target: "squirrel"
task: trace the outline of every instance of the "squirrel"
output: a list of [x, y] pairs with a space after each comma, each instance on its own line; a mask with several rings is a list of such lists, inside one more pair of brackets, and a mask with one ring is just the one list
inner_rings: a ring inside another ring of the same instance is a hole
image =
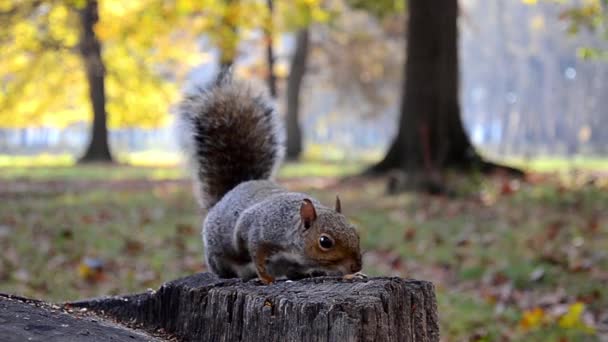
[[272, 283], [278, 278], [296, 279], [321, 275], [349, 275], [359, 272], [362, 267], [359, 237], [355, 229], [341, 212], [341, 203], [337, 195], [334, 208], [327, 207], [307, 194], [288, 191], [272, 180], [284, 156], [284, 142], [276, 111], [262, 95], [253, 93], [249, 87], [234, 80], [232, 75], [221, 75], [208, 87], [199, 87], [187, 93], [180, 104], [177, 115], [177, 127], [181, 148], [185, 152], [194, 180], [194, 190], [200, 206], [207, 211], [202, 230], [206, 264], [211, 271], [222, 278], [260, 279], [264, 284]]

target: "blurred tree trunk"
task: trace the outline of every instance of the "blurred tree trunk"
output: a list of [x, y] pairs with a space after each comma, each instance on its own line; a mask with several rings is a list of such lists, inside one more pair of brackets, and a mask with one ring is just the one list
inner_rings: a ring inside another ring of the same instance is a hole
[[308, 28], [304, 28], [297, 33], [296, 40], [296, 47], [293, 55], [290, 72], [288, 77], [287, 94], [287, 115], [286, 119], [287, 137], [286, 155], [287, 159], [292, 160], [298, 159], [302, 151], [302, 136], [299, 121], [299, 100], [301, 85], [306, 69], [306, 63], [308, 51], [309, 39], [309, 32]]
[[80, 53], [84, 63], [89, 87], [89, 94], [93, 111], [93, 122], [91, 132], [91, 139], [88, 147], [84, 155], [80, 158], [79, 162], [112, 162], [113, 160], [109, 147], [108, 140], [107, 115], [105, 108], [106, 99], [105, 96], [105, 67], [101, 55], [101, 45], [94, 31], [94, 27], [98, 20], [98, 4], [97, 0], [87, 0], [85, 5], [80, 11], [80, 16], [82, 27], [80, 46]]
[[273, 12], [274, 14], [273, 5], [273, 0], [268, 0], [266, 1], [269, 13], [269, 27], [266, 29], [265, 34], [266, 46], [267, 50], [266, 52], [268, 73], [267, 80], [270, 94], [273, 98], [277, 98], [276, 77], [274, 71], [274, 63], [273, 40]]
[[483, 169], [490, 164], [484, 162], [474, 149], [464, 129], [460, 115], [459, 92], [458, 36], [457, 27], [458, 7], [457, 0], [411, 0], [408, 5], [409, 13], [407, 36], [408, 47], [405, 68], [400, 121], [397, 135], [391, 145], [384, 159], [369, 170], [370, 174], [396, 169], [403, 169], [416, 187], [432, 184], [434, 188], [442, 187], [440, 179], [441, 172], [447, 168], [457, 168], [468, 169], [477, 167]]

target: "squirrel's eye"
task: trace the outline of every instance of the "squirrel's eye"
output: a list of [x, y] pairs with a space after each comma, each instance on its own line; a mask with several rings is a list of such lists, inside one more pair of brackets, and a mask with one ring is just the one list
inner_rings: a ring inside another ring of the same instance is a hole
[[326, 235], [321, 235], [319, 239], [319, 244], [321, 248], [327, 250], [332, 248], [334, 244], [334, 242], [331, 238]]

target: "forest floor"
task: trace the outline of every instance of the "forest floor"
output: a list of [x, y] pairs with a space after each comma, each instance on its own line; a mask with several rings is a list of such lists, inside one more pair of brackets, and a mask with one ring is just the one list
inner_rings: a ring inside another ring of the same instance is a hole
[[[608, 173], [600, 171], [571, 171], [529, 174], [525, 180], [491, 177], [450, 175], [447, 179], [457, 195], [450, 198], [409, 193], [393, 196], [385, 195], [386, 180], [353, 178], [341, 182], [341, 176], [362, 169], [358, 164], [304, 163], [284, 166], [279, 180], [291, 190], [308, 192], [329, 205], [340, 194], [344, 213], [358, 226], [365, 255], [363, 271], [369, 275], [392, 275], [433, 281], [437, 289], [442, 338], [446, 341], [571, 341], [608, 340]], [[57, 301], [157, 289], [162, 282], [204, 270], [200, 232], [201, 215], [192, 196], [190, 183], [177, 168], [82, 166], [74, 167], [0, 168], [0, 291]]]

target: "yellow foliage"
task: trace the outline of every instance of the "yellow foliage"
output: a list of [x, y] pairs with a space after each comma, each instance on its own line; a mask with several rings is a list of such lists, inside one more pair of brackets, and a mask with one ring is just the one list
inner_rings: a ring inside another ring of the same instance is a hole
[[521, 0], [522, 2], [523, 3], [527, 5], [535, 5], [537, 4], [537, 0]]
[[525, 330], [532, 330], [547, 324], [553, 325], [556, 324], [560, 327], [566, 329], [576, 329], [591, 333], [594, 331], [594, 327], [587, 326], [583, 320], [583, 314], [585, 310], [585, 304], [581, 302], [576, 302], [568, 306], [567, 312], [559, 317], [559, 318], [553, 315], [548, 315], [543, 309], [538, 307], [524, 311], [524, 312], [520, 321], [520, 327]]
[[543, 309], [537, 307], [530, 310], [526, 310], [523, 315], [520, 321], [520, 325], [524, 330], [532, 329], [538, 327], [543, 324], [545, 313]]
[[62, 42], [63, 46], [70, 47], [75, 46], [78, 42], [78, 31], [71, 29], [71, 27], [78, 19], [74, 16], [70, 16], [69, 9], [64, 5], [59, 4], [50, 9], [48, 16], [50, 35], [55, 41]]
[[6, 12], [10, 11], [13, 7], [13, 1], [9, 0], [0, 0], [0, 11], [5, 12]]
[[571, 328], [575, 326], [581, 322], [581, 317], [584, 310], [584, 304], [580, 302], [576, 302], [570, 306], [566, 314], [563, 315], [559, 320], [559, 325], [564, 328]]
[[314, 22], [327, 22], [330, 18], [330, 14], [323, 6], [323, 2], [319, 0], [295, 0], [291, 1], [279, 1], [276, 6], [280, 18], [279, 25], [280, 29], [288, 31], [295, 30], [309, 25]]
[[[102, 56], [106, 72], [106, 107], [110, 127], [136, 126], [151, 127], [165, 124], [168, 118], [169, 106], [177, 99], [178, 85], [192, 67], [209, 59], [209, 54], [197, 51], [199, 37], [203, 31], [222, 52], [222, 60], [226, 62], [236, 57], [239, 37], [242, 33], [259, 28], [270, 30], [289, 30], [308, 25], [314, 21], [327, 21], [330, 15], [323, 9], [321, 0], [275, 1], [275, 18], [271, 19], [266, 3], [258, 0], [177, 0], [173, 1], [153, 0], [126, 1], [120, 0], [99, 0], [99, 20], [93, 29], [102, 45]], [[80, 121], [89, 121], [92, 117], [87, 82], [78, 47], [82, 23], [76, 10], [85, 6], [85, 0], [58, 0], [41, 4], [23, 2], [24, 6], [42, 6], [36, 10], [19, 10], [0, 30], [1, 37], [7, 37], [0, 46], [0, 127], [16, 127], [41, 125], [64, 126]], [[0, 9], [12, 9], [16, 2], [0, 0]]]
[[[176, 100], [177, 82], [183, 78], [190, 68], [209, 56], [196, 52], [198, 32], [190, 29], [191, 17], [179, 14], [174, 3], [156, 0], [128, 1], [102, 0], [98, 2], [100, 19], [95, 28], [103, 47], [103, 58], [106, 69], [106, 110], [108, 114], [110, 127], [134, 126], [153, 127], [166, 123], [170, 104]], [[14, 21], [14, 25], [1, 29], [14, 39], [0, 46], [0, 126], [13, 127], [46, 125], [62, 127], [78, 121], [89, 121], [93, 117], [88, 96], [88, 86], [78, 49], [73, 48], [78, 42], [80, 31], [80, 19], [72, 6], [75, 0], [66, 0], [48, 3], [46, 15], [34, 17], [26, 14]], [[180, 6], [200, 7], [200, 1], [189, 1], [179, 0]], [[0, 6], [7, 5], [0, 1]]]
[[567, 312], [559, 319], [558, 323], [560, 327], [568, 329], [580, 329], [589, 332], [593, 332], [594, 330], [593, 328], [586, 325], [583, 321], [583, 315], [585, 308], [584, 303], [580, 302], [575, 302], [574, 304], [570, 305]]

